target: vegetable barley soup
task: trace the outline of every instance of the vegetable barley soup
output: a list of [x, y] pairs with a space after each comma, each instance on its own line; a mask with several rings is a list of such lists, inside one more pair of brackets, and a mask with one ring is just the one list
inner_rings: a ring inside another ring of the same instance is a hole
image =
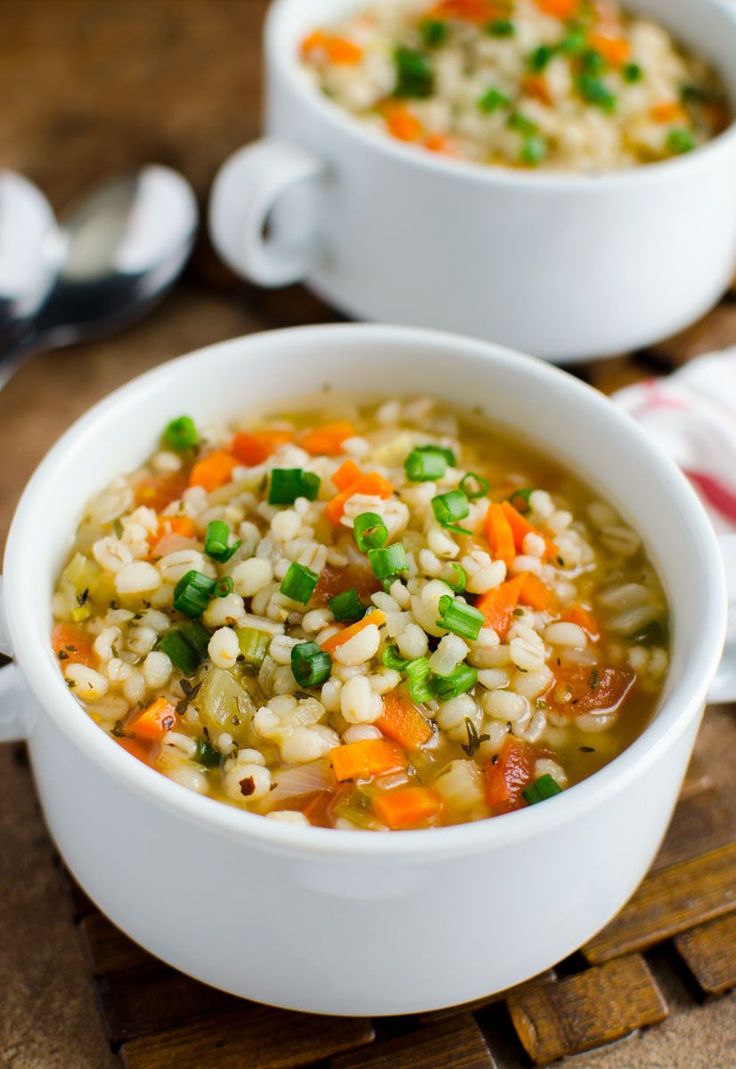
[[667, 608], [660, 584], [635, 532], [577, 479], [472, 415], [450, 410], [427, 398], [361, 407], [325, 394], [320, 407], [228, 428], [198, 426], [188, 415], [175, 419], [163, 431], [160, 449], [140, 470], [116, 480], [88, 505], [54, 597], [53, 647], [67, 684], [95, 722], [129, 753], [191, 790], [285, 823], [368, 830], [423, 828], [478, 820], [543, 802], [607, 764], [641, 732], [655, 710], [667, 667]]
[[587, 172], [615, 170], [681, 155], [710, 140], [728, 125], [730, 115], [723, 86], [711, 67], [672, 39], [664, 28], [645, 18], [625, 13], [614, 0], [441, 0], [431, 5], [424, 0], [390, 0], [361, 10], [338, 25], [316, 29], [301, 42], [304, 66], [324, 93], [363, 122], [398, 139], [450, 157], [505, 166]]

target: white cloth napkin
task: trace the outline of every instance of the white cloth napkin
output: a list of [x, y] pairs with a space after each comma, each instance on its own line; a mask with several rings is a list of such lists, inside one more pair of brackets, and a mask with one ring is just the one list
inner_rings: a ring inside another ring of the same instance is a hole
[[648, 380], [626, 388], [613, 395], [613, 400], [639, 422], [687, 475], [701, 498], [717, 532], [736, 533], [736, 347], [717, 353], [697, 358], [666, 378]]

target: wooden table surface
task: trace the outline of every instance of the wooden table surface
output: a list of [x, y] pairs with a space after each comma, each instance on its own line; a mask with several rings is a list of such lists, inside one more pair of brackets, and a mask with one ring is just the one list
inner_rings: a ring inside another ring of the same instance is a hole
[[[203, 203], [216, 167], [233, 148], [258, 135], [260, 126], [260, 27], [267, 4], [261, 0], [5, 0], [0, 7], [0, 166], [21, 170], [41, 186], [58, 209], [90, 183], [152, 160], [180, 168], [193, 184]], [[102, 1069], [116, 1065], [103, 1033], [90, 982], [25, 765], [16, 750], [0, 748], [0, 1069]], [[145, 322], [115, 338], [36, 358], [0, 395], [0, 538], [4, 538], [19, 492], [39, 460], [59, 434], [93, 402], [140, 372], [179, 353], [238, 334], [292, 324], [337, 318], [299, 287], [268, 295], [235, 281], [219, 266], [203, 238], [185, 277], [170, 299]], [[733, 996], [700, 1006], [689, 999], [675, 974], [660, 978], [674, 1011], [666, 1023], [614, 1049], [577, 1059], [578, 1066], [599, 1069], [732, 1069], [736, 1062], [736, 1001]], [[736, 341], [736, 304], [732, 300], [684, 335], [645, 354], [608, 361], [584, 373], [607, 391], [646, 374], [661, 373], [695, 354]], [[702, 758], [736, 814], [736, 729], [730, 712], [716, 709], [709, 714], [699, 745]], [[518, 1050], [495, 1050], [500, 1069], [520, 1066]]]

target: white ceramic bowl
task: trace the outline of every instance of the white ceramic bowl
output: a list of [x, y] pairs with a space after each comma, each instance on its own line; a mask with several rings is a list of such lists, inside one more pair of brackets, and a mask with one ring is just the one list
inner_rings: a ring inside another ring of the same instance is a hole
[[[702, 315], [725, 290], [736, 266], [736, 126], [689, 156], [620, 173], [589, 177], [540, 171], [532, 173], [447, 160], [369, 129], [323, 96], [300, 68], [299, 44], [308, 31], [368, 2], [363, 0], [275, 0], [266, 26], [266, 139], [241, 150], [225, 164], [214, 183], [210, 207], [210, 233], [221, 256], [237, 272], [265, 287], [304, 280], [312, 290], [349, 316], [458, 331], [558, 361], [586, 359], [643, 347], [675, 332]], [[736, 108], [736, 4], [733, 0], [630, 0], [630, 7], [657, 19], [721, 68]]]
[[[0, 671], [0, 737], [26, 737], [47, 823], [68, 866], [88, 894], [116, 924], [151, 952], [205, 982], [253, 999], [300, 1010], [341, 1014], [399, 1014], [463, 1002], [517, 983], [567, 955], [600, 929], [627, 899], [645, 872], [663, 835], [692, 747], [707, 691], [719, 661], [725, 626], [724, 582], [715, 537], [691, 488], [672, 464], [657, 452], [637, 426], [600, 394], [547, 364], [479, 342], [407, 328], [344, 325], [288, 330], [236, 339], [171, 362], [135, 380], [93, 408], [61, 439], [37, 470], [18, 507], [7, 546], [3, 594], [7, 635], [17, 663]], [[289, 827], [194, 794], [130, 757], [93, 723], [67, 690], [50, 647], [50, 597], [86, 500], [118, 473], [134, 469], [155, 448], [162, 426], [184, 411], [202, 420], [280, 404], [325, 384], [365, 396], [426, 392], [465, 406], [481, 405], [492, 419], [524, 432], [533, 444], [567, 464], [608, 498], [642, 535], [669, 597], [673, 626], [672, 665], [657, 718], [628, 750], [595, 776], [539, 807], [452, 828], [385, 835]]]

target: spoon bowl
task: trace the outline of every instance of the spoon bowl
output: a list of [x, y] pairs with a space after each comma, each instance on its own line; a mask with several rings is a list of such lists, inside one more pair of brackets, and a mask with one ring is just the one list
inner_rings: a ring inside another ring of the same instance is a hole
[[0, 171], [0, 348], [5, 348], [17, 338], [44, 300], [52, 283], [61, 258], [61, 242], [52, 209], [39, 189], [27, 179], [11, 171]]

